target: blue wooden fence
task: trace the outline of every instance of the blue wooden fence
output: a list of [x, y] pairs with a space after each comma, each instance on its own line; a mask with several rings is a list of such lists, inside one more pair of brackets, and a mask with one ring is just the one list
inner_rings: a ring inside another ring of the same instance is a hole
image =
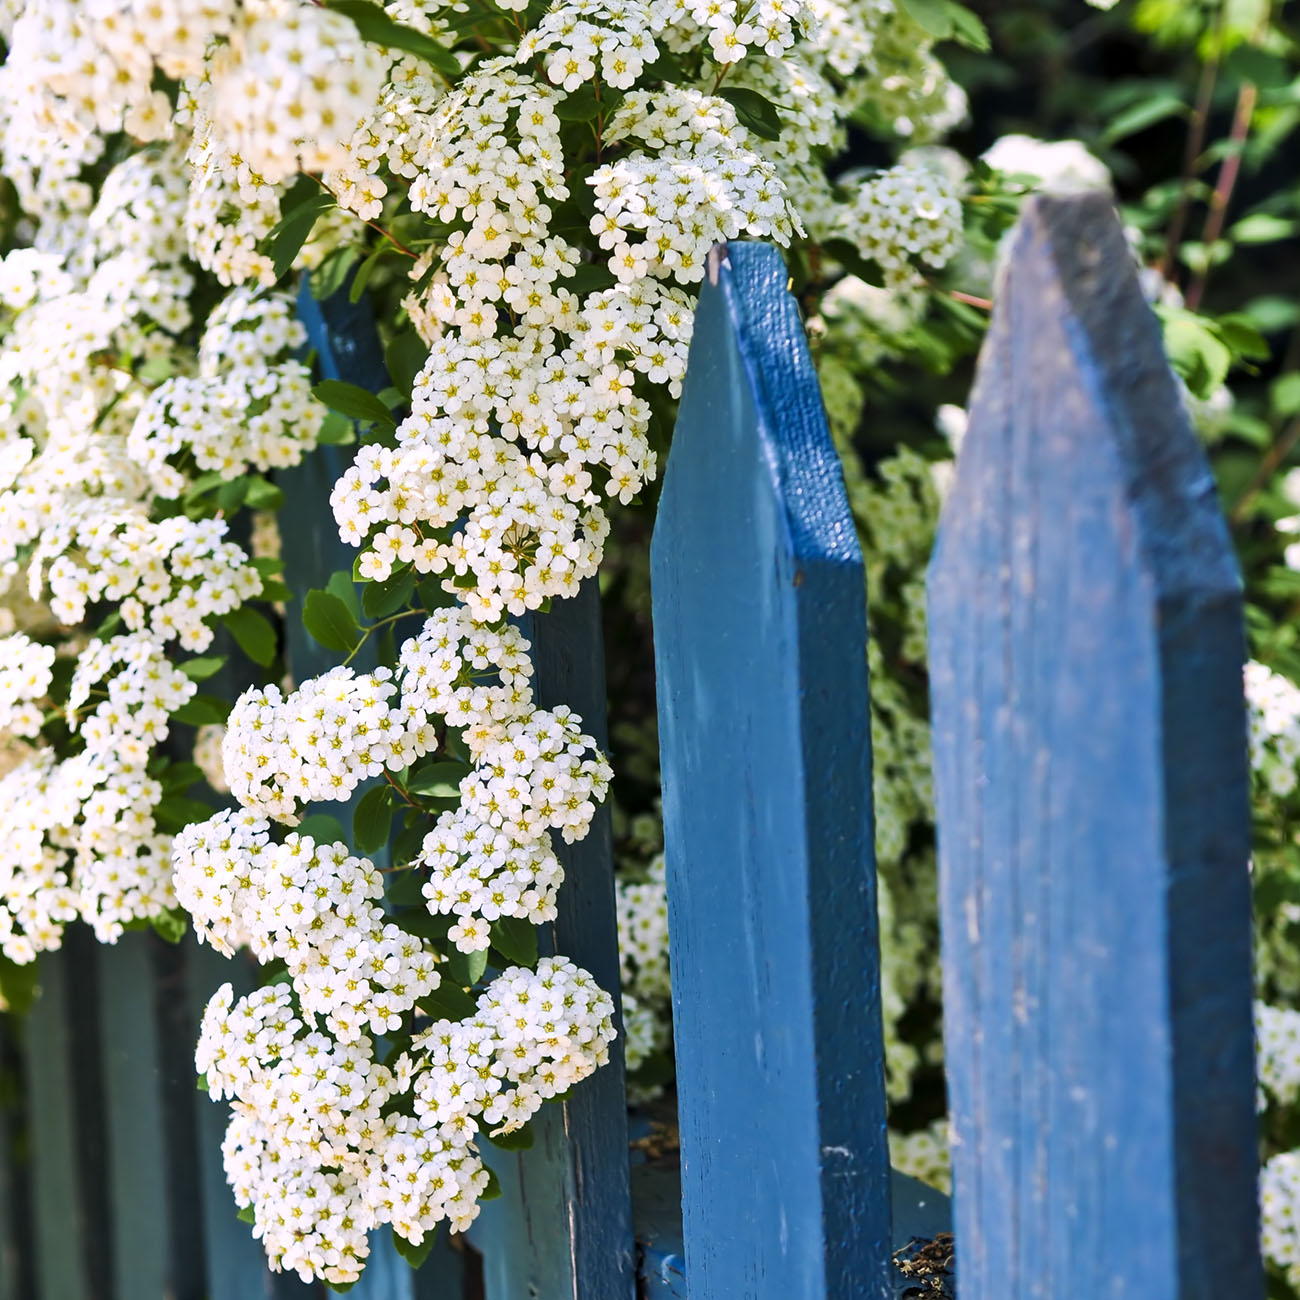
[[[930, 615], [958, 1285], [962, 1300], [1254, 1300], [1262, 1294], [1257, 1242], [1240, 587], [1214, 490], [1104, 198], [1034, 201], [1016, 235], [973, 394], [971, 422], [931, 573]], [[487, 1153], [504, 1187], [463, 1242], [443, 1240], [415, 1275], [379, 1236], [358, 1300], [878, 1300], [915, 1293], [890, 1254], [948, 1228], [947, 1199], [889, 1171], [874, 892], [864, 571], [797, 310], [774, 249], [733, 243], [711, 257], [652, 552], [681, 1144], [680, 1161], [630, 1159], [621, 1056], [541, 1117], [532, 1150]], [[38, 1008], [0, 1033], [0, 1300], [244, 1300], [324, 1294], [268, 1272], [223, 1183], [219, 1149], [224, 1110], [193, 1090], [191, 1053], [202, 1003], [221, 979], [251, 980], [248, 965], [137, 933], [110, 951], [72, 932], [63, 953], [42, 960]], [[529, 624], [541, 701], [570, 703], [601, 734], [604, 688], [598, 595], [594, 587]], [[541, 937], [615, 987], [618, 973], [608, 822], [567, 851], [559, 920]], [[281, 479], [292, 504], [285, 551], [292, 588], [313, 587], [352, 559], [328, 525], [329, 453]], [[324, 374], [381, 389], [387, 382], [370, 318], [343, 296], [301, 304]], [[298, 678], [327, 666], [289, 613], [288, 664]]]

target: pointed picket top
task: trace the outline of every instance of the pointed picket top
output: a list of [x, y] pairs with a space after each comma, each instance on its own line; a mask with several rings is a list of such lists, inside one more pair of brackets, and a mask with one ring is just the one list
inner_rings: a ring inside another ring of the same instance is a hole
[[971, 404], [970, 420], [930, 574], [930, 650], [958, 1285], [963, 1300], [1093, 1297], [1181, 1300], [1260, 1296], [1250, 970], [1249, 831], [1240, 582], [1209, 467], [1193, 434], [1108, 196], [1036, 199], [1027, 206], [1005, 261]]
[[687, 376], [656, 522], [651, 560], [663, 785], [687, 1290], [693, 1300], [879, 1299], [889, 1295], [890, 1214], [872, 836], [863, 564], [800, 319], [779, 253], [765, 245], [734, 243], [714, 251], [697, 313]]

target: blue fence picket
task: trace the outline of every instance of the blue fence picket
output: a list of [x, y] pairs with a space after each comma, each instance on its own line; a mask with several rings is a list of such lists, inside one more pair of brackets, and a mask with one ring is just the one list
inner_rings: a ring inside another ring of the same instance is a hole
[[971, 419], [930, 576], [931, 670], [940, 843], [946, 1043], [953, 1144], [958, 1285], [962, 1300], [1025, 1300], [1040, 1296], [1205, 1300], [1262, 1295], [1256, 1221], [1247, 803], [1240, 582], [1209, 470], [1190, 428], [1108, 198], [1032, 201], [1010, 249], [972, 400]]
[[715, 251], [697, 314], [689, 367], [652, 545], [652, 583], [663, 779], [687, 1287], [692, 1300], [882, 1297], [889, 1294], [890, 1208], [874, 882], [863, 564], [801, 323], [780, 256], [770, 246], [736, 243]]

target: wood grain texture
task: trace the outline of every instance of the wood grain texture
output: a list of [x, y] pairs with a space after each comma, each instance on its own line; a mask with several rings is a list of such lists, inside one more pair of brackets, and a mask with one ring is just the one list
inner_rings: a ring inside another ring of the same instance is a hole
[[1034, 199], [1013, 239], [972, 398], [971, 418], [930, 575], [930, 650], [940, 854], [947, 1066], [953, 1130], [958, 1283], [962, 1300], [1242, 1300], [1262, 1294], [1256, 1223], [1247, 794], [1240, 583], [1210, 472], [1190, 428], [1108, 198]]
[[836, 457], [784, 264], [769, 246], [733, 243], [700, 301], [684, 391], [651, 549], [681, 1146], [686, 1274], [691, 1300], [859, 1300], [889, 1296], [890, 1209], [876, 926], [863, 567]]
[[[547, 1104], [533, 1121], [536, 1142], [528, 1152], [500, 1152], [483, 1143], [484, 1156], [502, 1181], [503, 1197], [487, 1204], [470, 1237], [482, 1254], [487, 1300], [631, 1300], [635, 1285], [621, 1017], [617, 1020], [620, 1036], [611, 1047], [610, 1061], [557, 1105]], [[587, 838], [569, 846], [555, 836], [555, 847], [566, 874], [557, 902], [558, 918], [539, 935], [541, 952], [561, 952], [592, 973], [617, 1001], [620, 987], [609, 809], [599, 807]], [[532, 645], [535, 697], [542, 708], [568, 704], [583, 720], [583, 729], [606, 748], [604, 661], [599, 593], [595, 581], [588, 581], [574, 599], [556, 602], [551, 612], [522, 619], [521, 629]]]

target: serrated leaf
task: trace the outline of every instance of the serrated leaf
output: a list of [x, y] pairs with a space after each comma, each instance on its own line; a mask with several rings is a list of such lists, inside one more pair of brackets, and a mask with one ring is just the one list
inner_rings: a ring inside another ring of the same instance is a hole
[[430, 37], [396, 22], [385, 13], [382, 7], [367, 0], [329, 0], [329, 7], [350, 18], [365, 41], [393, 49], [398, 49], [417, 55], [447, 77], [455, 79], [461, 75], [460, 65], [452, 53]]
[[307, 593], [303, 605], [302, 622], [309, 635], [325, 648], [343, 652], [351, 652], [360, 641], [360, 630], [350, 610], [341, 598], [329, 591], [313, 590]]
[[263, 252], [272, 260], [274, 279], [279, 280], [285, 275], [310, 235], [316, 221], [321, 214], [335, 205], [334, 196], [323, 191], [314, 194], [293, 208], [276, 223], [262, 245]]
[[172, 718], [187, 725], [198, 726], [225, 723], [229, 715], [231, 705], [217, 697], [201, 693], [196, 695], [171, 713]]
[[392, 790], [387, 784], [379, 784], [366, 791], [357, 804], [353, 817], [353, 843], [361, 853], [368, 854], [376, 852], [386, 844], [389, 838], [394, 810], [394, 798]]
[[220, 671], [227, 661], [227, 656], [206, 656], [191, 659], [178, 664], [179, 670], [194, 682], [206, 680]]
[[381, 619], [399, 610], [409, 602], [415, 590], [415, 575], [409, 568], [392, 575], [382, 582], [370, 582], [363, 588], [362, 605], [365, 614], [373, 619]]
[[188, 914], [181, 907], [167, 909], [151, 917], [150, 922], [155, 932], [165, 941], [172, 944], [180, 944], [188, 929]]
[[437, 1225], [425, 1233], [422, 1241], [418, 1246], [408, 1241], [393, 1229], [392, 1233], [392, 1242], [397, 1253], [414, 1269], [419, 1269], [428, 1257], [437, 1237]]
[[265, 616], [246, 604], [222, 616], [220, 620], [246, 655], [259, 666], [268, 667], [274, 661], [278, 640], [276, 630]]
[[487, 950], [481, 950], [470, 953], [466, 953], [454, 948], [448, 953], [447, 967], [448, 973], [461, 988], [470, 988], [481, 979], [487, 967], [488, 955]]
[[526, 919], [502, 916], [491, 923], [490, 932], [493, 947], [506, 958], [517, 965], [532, 967], [536, 964], [538, 956], [538, 941], [536, 927]]
[[313, 396], [331, 409], [354, 420], [391, 429], [396, 429], [396, 421], [388, 408], [377, 396], [356, 385], [337, 380], [323, 380], [312, 388]]
[[779, 140], [782, 128], [782, 121], [776, 106], [759, 92], [748, 88], [725, 86], [717, 93], [734, 107], [740, 124], [761, 138], [771, 141]]

